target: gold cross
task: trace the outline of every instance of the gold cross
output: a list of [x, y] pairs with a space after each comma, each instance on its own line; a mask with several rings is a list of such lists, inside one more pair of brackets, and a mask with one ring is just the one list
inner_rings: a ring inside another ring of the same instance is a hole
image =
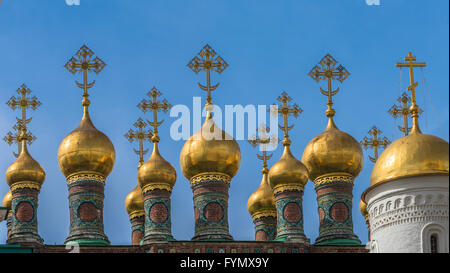
[[406, 63], [396, 63], [397, 68], [398, 67], [409, 67], [410, 79], [410, 85], [408, 88], [409, 91], [411, 91], [411, 95], [412, 103], [413, 106], [416, 105], [415, 87], [417, 87], [418, 83], [414, 81], [414, 73], [413, 68], [416, 67], [425, 67], [426, 63], [425, 62], [419, 63], [413, 61], [416, 61], [416, 57], [412, 55], [411, 51], [410, 53], [409, 51], [408, 56], [404, 57], [404, 60], [408, 62]]
[[[5, 137], [2, 139], [10, 145], [14, 143], [18, 144], [18, 153], [13, 152], [13, 155], [17, 158], [21, 152], [21, 135], [22, 135], [21, 130], [22, 132], [21, 126], [21, 122], [18, 121], [16, 125], [13, 128], [15, 131], [14, 135], [10, 130]], [[36, 138], [31, 132], [26, 132], [22, 137], [26, 142], [27, 140], [28, 145], [31, 145]]]
[[279, 141], [276, 136], [272, 135], [273, 136], [268, 136], [267, 133], [269, 133], [270, 129], [265, 126], [265, 124], [261, 124], [259, 128], [258, 129], [258, 136], [255, 135], [247, 141], [254, 147], [255, 147], [259, 145], [260, 147], [261, 152], [262, 150], [262, 155], [257, 154], [258, 159], [259, 159], [263, 161], [263, 168], [262, 173], [268, 173], [268, 168], [267, 161], [271, 158], [273, 154], [268, 154], [267, 151], [267, 146], [271, 144], [273, 145], [277, 143]]
[[[405, 91], [397, 100], [402, 105], [400, 106], [394, 105], [389, 109], [388, 113], [392, 115], [395, 118], [402, 116], [404, 125], [403, 127], [399, 126], [398, 127], [399, 130], [404, 133], [406, 137], [409, 133], [411, 129], [408, 124], [408, 116], [412, 114], [408, 105], [411, 101], [411, 99]], [[419, 114], [423, 112], [419, 107]]]
[[336, 68], [337, 61], [328, 53], [319, 63], [321, 67], [315, 65], [309, 73], [308, 75], [314, 79], [317, 83], [321, 80], [327, 80], [327, 90], [325, 91], [320, 86], [320, 90], [322, 94], [328, 96], [328, 104], [327, 116], [334, 116], [335, 112], [332, 108], [333, 103], [332, 100], [332, 96], [336, 95], [339, 91], [339, 87], [335, 90], [332, 89], [332, 80], [337, 80], [342, 83], [350, 74], [341, 64]]
[[145, 113], [149, 110], [153, 112], [153, 121], [147, 121], [153, 128], [153, 134], [152, 139], [151, 137], [152, 142], [159, 142], [160, 139], [158, 135], [158, 128], [163, 122], [163, 120], [158, 123], [157, 117], [157, 113], [161, 111], [165, 113], [173, 106], [164, 98], [161, 102], [156, 99], [162, 95], [160, 91], [158, 91], [154, 86], [151, 91], [146, 94], [152, 99], [149, 101], [143, 99], [137, 107]]
[[414, 72], [413, 68], [416, 67], [426, 67], [426, 63], [422, 62], [422, 63], [413, 62], [416, 61], [416, 57], [411, 54], [413, 53], [409, 52], [408, 55], [403, 59], [408, 62], [406, 63], [396, 63], [397, 68], [398, 67], [409, 67], [410, 81], [410, 85], [408, 88], [409, 91], [411, 91], [411, 101], [412, 103], [410, 109], [413, 121], [413, 125], [411, 131], [411, 132], [416, 131], [420, 133], [420, 129], [418, 123], [418, 117], [420, 113], [420, 110], [416, 103], [416, 100], [415, 89], [418, 85], [418, 84], [414, 79]]
[[76, 85], [83, 90], [83, 98], [82, 105], [86, 107], [89, 106], [90, 102], [88, 99], [88, 90], [95, 84], [95, 80], [89, 84], [87, 78], [87, 72], [94, 72], [97, 74], [103, 70], [106, 65], [100, 58], [96, 57], [92, 59], [94, 52], [89, 49], [86, 45], [83, 45], [73, 57], [66, 63], [65, 67], [70, 73], [74, 74], [81, 71], [83, 72], [83, 84], [75, 81]]
[[273, 109], [273, 114], [279, 114], [284, 117], [283, 118], [283, 125], [278, 125], [280, 129], [284, 131], [284, 139], [282, 143], [284, 145], [290, 145], [291, 141], [290, 143], [288, 132], [295, 126], [293, 125], [289, 126], [288, 123], [288, 117], [293, 115], [296, 119], [300, 113], [301, 114], [304, 111], [296, 104], [292, 105], [292, 107], [287, 104], [293, 99], [285, 92], [282, 92], [281, 96], [280, 96], [276, 99], [283, 104], [280, 105], [275, 107], [274, 111]]
[[371, 130], [367, 133], [372, 136], [372, 138], [364, 137], [364, 138], [360, 143], [366, 150], [369, 148], [373, 148], [374, 150], [374, 158], [369, 155], [369, 159], [373, 162], [377, 162], [376, 161], [378, 158], [378, 148], [382, 146], [383, 148], [387, 148], [385, 147], [390, 144], [390, 141], [385, 137], [381, 139], [378, 137], [380, 136], [382, 132], [375, 126], [373, 126]]
[[196, 56], [189, 62], [187, 66], [193, 71], [197, 74], [198, 72], [202, 71], [206, 71], [206, 86], [201, 85], [203, 84], [198, 83], [199, 87], [203, 90], [207, 92], [207, 96], [206, 101], [207, 101], [207, 105], [211, 104], [212, 99], [211, 95], [211, 91], [215, 90], [219, 85], [219, 83], [211, 87], [210, 72], [214, 71], [220, 74], [222, 72], [229, 66], [220, 56], [215, 57], [216, 53], [207, 43], [198, 54], [198, 56]]
[[143, 142], [146, 140], [151, 140], [153, 134], [152, 130], [149, 129], [148, 131], [142, 130], [148, 125], [140, 118], [132, 125], [137, 128], [139, 128], [135, 131], [134, 132], [131, 128], [125, 135], [125, 136], [130, 142], [131, 143], [135, 140], [137, 140], [139, 144], [139, 150], [133, 149], [136, 154], [139, 155], [139, 168], [144, 162], [144, 158], [143, 160], [144, 155], [148, 152], [148, 149], [144, 150], [143, 146]]
[[27, 88], [27, 87], [24, 83], [16, 92], [21, 96], [19, 97], [12, 97], [8, 100], [7, 105], [13, 110], [17, 110], [15, 109], [20, 108], [22, 112], [22, 119], [16, 118], [19, 124], [20, 122], [20, 126], [21, 131], [25, 131], [25, 133], [27, 129], [26, 126], [32, 119], [32, 118], [27, 119], [27, 115], [26, 110], [30, 108], [35, 111], [41, 104], [41, 102], [34, 96], [30, 98], [26, 96], [31, 93], [31, 90]]

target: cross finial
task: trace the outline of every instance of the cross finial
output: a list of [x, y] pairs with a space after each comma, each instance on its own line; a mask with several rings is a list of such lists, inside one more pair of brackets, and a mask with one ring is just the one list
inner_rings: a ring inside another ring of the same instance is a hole
[[8, 100], [7, 104], [12, 110], [21, 109], [21, 113], [22, 115], [20, 119], [16, 117], [17, 123], [14, 128], [17, 132], [14, 136], [10, 131], [4, 139], [8, 144], [13, 144], [11, 143], [17, 142], [19, 146], [19, 155], [22, 150], [21, 147], [26, 146], [27, 141], [29, 144], [36, 139], [28, 132], [27, 125], [33, 118], [27, 118], [27, 109], [36, 110], [42, 103], [34, 96], [31, 98], [27, 96], [31, 93], [31, 90], [24, 84], [16, 91], [20, 96], [18, 97], [12, 97]]
[[268, 173], [268, 168], [267, 161], [271, 158], [273, 154], [268, 154], [267, 151], [268, 145], [276, 145], [279, 141], [276, 136], [273, 135], [269, 136], [268, 134], [270, 131], [269, 127], [268, 129], [265, 124], [261, 124], [259, 128], [258, 129], [258, 136], [255, 135], [247, 141], [254, 147], [257, 147], [259, 144], [260, 151], [262, 151], [262, 155], [257, 154], [258, 159], [262, 160], [263, 162], [263, 168], [262, 173]]
[[[403, 94], [396, 100], [400, 103], [400, 106], [394, 105], [389, 109], [388, 113], [394, 117], [395, 118], [402, 117], [403, 119], [403, 127], [399, 126], [398, 127], [399, 130], [404, 133], [405, 136], [407, 136], [411, 130], [411, 127], [409, 127], [408, 120], [408, 116], [412, 115], [412, 112], [410, 111], [409, 104], [411, 101], [411, 99], [406, 92], [401, 93]], [[419, 107], [419, 113], [420, 115], [423, 111]]]
[[211, 95], [211, 91], [215, 90], [219, 85], [219, 83], [211, 87], [211, 83], [210, 74], [212, 70], [220, 74], [229, 66], [220, 56], [216, 56], [216, 53], [207, 43], [198, 54], [198, 56], [196, 56], [189, 62], [187, 66], [193, 71], [197, 74], [198, 72], [202, 71], [206, 71], [206, 86], [199, 83], [198, 84], [201, 89], [207, 92], [206, 105], [211, 104], [212, 99]]
[[381, 139], [381, 138], [378, 137], [380, 136], [382, 132], [375, 126], [373, 126], [371, 130], [367, 133], [372, 136], [372, 138], [364, 137], [362, 141], [359, 143], [365, 148], [363, 149], [373, 148], [374, 150], [374, 158], [369, 155], [369, 159], [373, 162], [375, 163], [377, 160], [379, 156], [378, 155], [378, 151], [379, 147], [387, 148], [385, 147], [390, 144], [390, 141], [385, 137]]
[[309, 73], [309, 76], [313, 78], [316, 82], [320, 82], [322, 80], [327, 80], [327, 90], [323, 90], [320, 86], [320, 90], [322, 94], [328, 96], [328, 102], [327, 104], [328, 108], [326, 112], [327, 117], [334, 117], [335, 111], [332, 107], [333, 103], [331, 98], [338, 93], [339, 89], [333, 90], [331, 84], [333, 80], [337, 80], [342, 83], [350, 74], [344, 66], [340, 65], [336, 68], [337, 62], [329, 53], [319, 62], [320, 66], [316, 64]]
[[[10, 145], [14, 143], [18, 145], [18, 153], [13, 152], [13, 155], [17, 158], [21, 152], [21, 136], [22, 134], [21, 123], [19, 120], [16, 125], [12, 128], [16, 131], [13, 134], [10, 130], [7, 134], [3, 139], [4, 141]], [[31, 132], [26, 132], [22, 137], [30, 146], [36, 139], [36, 138]]]
[[75, 74], [78, 72], [83, 72], [83, 82], [82, 84], [76, 81], [75, 82], [77, 86], [83, 90], [83, 98], [82, 105], [87, 108], [90, 104], [88, 91], [95, 83], [95, 79], [92, 83], [88, 83], [87, 74], [89, 72], [94, 72], [97, 74], [101, 72], [106, 65], [101, 59], [97, 57], [93, 58], [94, 52], [85, 45], [83, 45], [74, 56], [70, 58], [68, 62], [64, 65], [66, 69], [73, 74]]
[[148, 148], [144, 150], [143, 146], [143, 142], [146, 140], [150, 141], [153, 135], [153, 134], [152, 130], [145, 131], [144, 128], [148, 125], [140, 118], [132, 125], [137, 128], [136, 132], [131, 129], [125, 134], [125, 138], [127, 138], [130, 142], [131, 143], [135, 140], [137, 140], [139, 144], [139, 150], [133, 149], [135, 153], [139, 156], [139, 168], [144, 162], [144, 158], [143, 160], [144, 155], [148, 152]]
[[410, 80], [410, 85], [408, 88], [409, 91], [411, 91], [411, 105], [410, 109], [413, 120], [413, 125], [411, 131], [411, 133], [415, 132], [420, 133], [420, 129], [418, 123], [418, 117], [420, 113], [420, 110], [416, 103], [416, 100], [415, 89], [418, 85], [418, 84], [414, 79], [414, 72], [413, 68], [416, 67], [425, 67], [427, 63], [423, 62], [421, 63], [416, 62], [416, 57], [412, 55], [411, 51], [410, 53], [409, 51], [408, 56], [404, 57], [405, 62], [407, 63], [396, 63], [397, 68], [398, 67], [407, 67], [409, 68]]
[[152, 139], [151, 137], [152, 142], [159, 142], [160, 139], [158, 135], [158, 127], [163, 123], [163, 119], [158, 123], [157, 114], [158, 112], [163, 111], [165, 114], [172, 106], [165, 98], [161, 101], [156, 100], [163, 94], [159, 91], [154, 86], [151, 91], [146, 94], [152, 99], [148, 101], [144, 99], [141, 102], [137, 107], [145, 113], [149, 110], [153, 112], [153, 121], [147, 121], [153, 128], [153, 134]]
[[278, 114], [282, 116], [283, 118], [283, 125], [278, 125], [280, 129], [284, 131], [284, 139], [282, 143], [284, 146], [289, 145], [290, 145], [291, 141], [289, 140], [289, 136], [288, 132], [295, 126], [293, 125], [289, 126], [288, 121], [288, 117], [292, 116], [296, 118], [304, 111], [296, 104], [294, 104], [291, 106], [288, 104], [292, 99], [286, 92], [282, 92], [281, 97], [280, 95], [277, 99], [281, 104], [275, 107], [273, 111], [273, 114]]

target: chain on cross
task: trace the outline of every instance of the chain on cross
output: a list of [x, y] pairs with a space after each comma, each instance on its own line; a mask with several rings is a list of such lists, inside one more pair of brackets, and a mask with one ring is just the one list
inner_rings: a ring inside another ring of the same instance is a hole
[[380, 137], [382, 132], [375, 126], [373, 126], [371, 130], [367, 133], [372, 136], [372, 138], [364, 137], [363, 139], [360, 143], [366, 150], [370, 148], [374, 149], [374, 158], [369, 155], [369, 159], [373, 162], [376, 162], [378, 158], [379, 157], [378, 152], [379, 147], [387, 148], [385, 147], [390, 144], [390, 142], [386, 137], [382, 138], [378, 138]]
[[254, 147], [256, 147], [259, 145], [262, 155], [257, 154], [258, 159], [262, 160], [263, 162], [263, 168], [262, 172], [266, 173], [268, 172], [268, 168], [267, 161], [274, 155], [272, 154], [268, 154], [267, 151], [268, 145], [275, 145], [279, 142], [278, 141], [277, 137], [274, 135], [269, 136], [270, 129], [265, 126], [265, 124], [261, 124], [259, 128], [258, 129], [258, 136], [255, 135], [247, 141]]
[[328, 53], [319, 63], [319, 65], [315, 65], [309, 73], [308, 75], [313, 78], [316, 82], [320, 82], [322, 80], [327, 80], [327, 90], [323, 90], [320, 86], [320, 90], [322, 94], [328, 97], [328, 104], [327, 116], [334, 116], [335, 112], [332, 108], [333, 103], [331, 98], [338, 93], [339, 87], [335, 90], [332, 89], [332, 80], [337, 80], [342, 83], [350, 74], [344, 66], [340, 65], [336, 67], [337, 61]]
[[144, 162], [144, 155], [148, 153], [148, 149], [144, 149], [143, 142], [146, 140], [150, 141], [153, 135], [153, 133], [151, 129], [147, 131], [143, 129], [148, 125], [140, 118], [132, 125], [138, 129], [134, 131], [131, 129], [125, 134], [125, 138], [129, 140], [131, 144], [134, 140], [137, 140], [139, 144], [139, 150], [133, 149], [135, 153], [139, 156], [139, 168]]
[[88, 99], [89, 96], [88, 91], [95, 83], [95, 80], [88, 84], [87, 73], [90, 72], [94, 72], [97, 74], [101, 72], [106, 65], [101, 59], [97, 57], [93, 58], [94, 52], [85, 45], [83, 45], [74, 56], [69, 59], [65, 66], [66, 69], [73, 74], [75, 74], [78, 72], [83, 72], [83, 83], [75, 82], [77, 86], [83, 90], [83, 98], [82, 105], [87, 107], [90, 103]]
[[207, 105], [211, 104], [212, 99], [211, 92], [216, 89], [219, 85], [219, 83], [211, 87], [211, 83], [210, 74], [212, 70], [220, 74], [225, 70], [228, 66], [224, 59], [219, 56], [216, 56], [216, 52], [208, 45], [205, 45], [199, 53], [189, 62], [187, 66], [193, 71], [197, 74], [198, 72], [202, 71], [206, 71], [206, 86], [199, 83], [198, 84], [201, 89], [207, 92], [207, 96], [206, 101], [207, 101]]
[[[409, 104], [411, 101], [411, 99], [406, 92], [401, 93], [403, 94], [396, 100], [400, 103], [400, 106], [396, 105], [394, 105], [389, 109], [388, 113], [394, 117], [395, 119], [400, 117], [403, 118], [403, 127], [399, 125], [398, 128], [401, 132], [403, 132], [406, 137], [412, 129], [409, 126], [408, 117], [413, 114], [412, 113], [410, 109]], [[423, 111], [419, 107], [419, 113], [420, 115]]]
[[149, 111], [153, 112], [153, 121], [147, 121], [153, 128], [153, 135], [151, 139], [154, 142], [159, 142], [160, 139], [158, 135], [158, 127], [164, 122], [162, 120], [158, 122], [157, 113], [163, 111], [165, 114], [173, 106], [165, 99], [161, 100], [163, 101], [158, 101], [158, 97], [159, 97], [163, 94], [153, 86], [151, 91], [146, 94], [151, 98], [148, 102], [145, 98], [141, 102], [137, 107], [145, 113]]
[[296, 104], [293, 104], [291, 107], [288, 103], [293, 100], [291, 99], [286, 92], [282, 92], [281, 97], [280, 95], [277, 99], [281, 104], [282, 105], [275, 106], [272, 111], [273, 114], [278, 114], [282, 116], [283, 118], [283, 125], [279, 124], [278, 127], [282, 130], [284, 131], [284, 136], [283, 145], [290, 145], [289, 134], [288, 132], [295, 126], [293, 125], [289, 126], [288, 122], [288, 118], [291, 116], [297, 118], [299, 114], [300, 114], [304, 111]]

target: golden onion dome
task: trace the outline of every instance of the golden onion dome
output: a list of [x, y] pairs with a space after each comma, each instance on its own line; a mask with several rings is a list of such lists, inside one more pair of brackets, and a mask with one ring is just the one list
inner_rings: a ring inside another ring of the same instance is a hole
[[37, 161], [32, 158], [28, 151], [25, 141], [22, 141], [22, 148], [20, 153], [17, 159], [8, 168], [6, 172], [6, 181], [11, 188], [15, 183], [22, 182], [30, 182], [36, 184], [40, 187], [43, 183], [46, 176], [45, 172], [41, 166]]
[[10, 209], [12, 208], [12, 194], [11, 190], [7, 192], [4, 197], [2, 203], [2, 207], [4, 207]]
[[367, 205], [363, 200], [361, 200], [359, 205], [360, 211], [363, 217], [367, 220], [368, 216]]
[[386, 148], [375, 163], [371, 176], [371, 187], [384, 182], [406, 177], [426, 175], [449, 175], [449, 143], [441, 138], [427, 134], [422, 134], [419, 129], [414, 129], [410, 134], [395, 141]]
[[172, 189], [176, 181], [176, 172], [173, 166], [168, 162], [160, 155], [157, 142], [155, 142], [153, 151], [151, 157], [139, 168], [138, 175], [138, 181], [141, 188], [145, 191], [145, 188], [152, 184], [156, 185], [156, 184], [170, 190]]
[[143, 196], [142, 191], [139, 185], [138, 185], [126, 196], [125, 203], [125, 207], [127, 212], [131, 219], [132, 218], [140, 216], [141, 216], [145, 214], [144, 209], [144, 200]]
[[268, 175], [271, 188], [274, 189], [279, 185], [297, 185], [301, 187], [304, 187], [308, 180], [308, 171], [304, 164], [295, 158], [291, 153], [289, 145], [284, 146], [284, 151], [279, 161], [274, 164], [271, 168]]
[[115, 161], [115, 153], [114, 146], [106, 135], [95, 128], [89, 116], [89, 113], [87, 107], [85, 107], [83, 117], [78, 127], [65, 137], [59, 146], [58, 155], [58, 161], [60, 169], [66, 177], [76, 173], [85, 172], [96, 173], [106, 177], [109, 175], [113, 168]]
[[339, 130], [336, 126], [331, 116], [330, 116], [326, 130], [311, 140], [306, 147], [303, 154], [302, 161], [308, 169], [310, 179], [313, 181], [320, 176], [333, 173], [346, 173], [356, 177], [361, 171], [363, 164], [363, 152], [359, 143], [350, 135]]
[[268, 172], [263, 170], [263, 175], [261, 183], [259, 187], [250, 196], [247, 203], [248, 212], [252, 215], [266, 211], [276, 211], [275, 201], [272, 189], [270, 187], [268, 179]]
[[[199, 131], [195, 133], [187, 140], [182, 149], [180, 156], [180, 163], [183, 174], [188, 179], [198, 174], [212, 172], [224, 173], [232, 177], [236, 174], [240, 166], [241, 158], [240, 148], [236, 141], [230, 135], [218, 128], [214, 121], [210, 112], [208, 112], [207, 118]], [[209, 129], [211, 133], [207, 133]]]

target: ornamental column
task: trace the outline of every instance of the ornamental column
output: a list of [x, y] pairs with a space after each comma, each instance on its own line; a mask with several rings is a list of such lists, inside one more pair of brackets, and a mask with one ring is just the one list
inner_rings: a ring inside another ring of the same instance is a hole
[[324, 132], [312, 139], [305, 148], [302, 159], [309, 172], [309, 178], [313, 181], [317, 196], [319, 219], [319, 237], [315, 240], [315, 245], [361, 245], [360, 241], [353, 231], [352, 209], [353, 189], [354, 180], [361, 171], [363, 164], [363, 154], [360, 144], [350, 135], [339, 130], [334, 122], [333, 118], [336, 112], [333, 108], [332, 98], [340, 89], [333, 90], [331, 84], [333, 79], [343, 83], [350, 73], [341, 65], [337, 66], [337, 61], [328, 53], [308, 74], [316, 81], [327, 80], [327, 91], [320, 88], [321, 94], [328, 96], [326, 115], [328, 119], [328, 124]]
[[164, 121], [158, 121], [157, 113], [161, 111], [165, 113], [172, 107], [165, 98], [158, 102], [158, 98], [163, 94], [154, 87], [147, 95], [152, 99], [148, 101], [144, 99], [138, 106], [143, 112], [151, 111], [153, 115], [153, 120], [148, 122], [153, 128], [153, 133], [150, 139], [154, 145], [152, 154], [148, 160], [140, 167], [138, 174], [138, 179], [144, 198], [145, 224], [145, 234], [143, 240], [143, 244], [149, 244], [155, 242], [163, 242], [176, 240], [172, 237], [171, 228], [171, 202], [170, 198], [173, 187], [176, 181], [176, 172], [173, 166], [162, 157], [159, 151], [158, 144], [160, 140], [158, 128]]
[[82, 46], [78, 52], [68, 62], [65, 66], [72, 74], [79, 72], [83, 74], [83, 83], [76, 82], [77, 86], [83, 90], [83, 117], [78, 127], [63, 139], [58, 149], [58, 161], [60, 169], [66, 178], [69, 194], [70, 226], [70, 232], [64, 244], [72, 244], [102, 246], [111, 244], [104, 232], [103, 219], [103, 206], [105, 181], [113, 168], [115, 160], [115, 151], [113, 145], [107, 136], [96, 128], [90, 118], [89, 109], [90, 104], [88, 90], [93, 86], [94, 82], [88, 83], [87, 76], [88, 72], [94, 72], [98, 74], [105, 67], [105, 63], [97, 57], [93, 58], [94, 53], [86, 46]]
[[263, 176], [260, 185], [254, 193], [248, 199], [247, 207], [249, 212], [252, 217], [255, 228], [255, 241], [271, 241], [275, 239], [277, 228], [277, 210], [275, 205], [275, 201], [272, 189], [270, 186], [268, 176], [269, 170], [267, 164], [267, 160], [271, 158], [272, 154], [267, 154], [267, 147], [269, 144], [276, 146], [278, 141], [275, 136], [268, 137], [269, 128], [268, 130], [263, 123], [258, 130], [259, 134], [259, 137], [254, 136], [253, 138], [249, 139], [249, 143], [254, 147], [259, 145], [262, 155], [257, 154], [257, 157], [263, 161], [263, 168], [261, 172]]
[[284, 131], [284, 138], [282, 142], [284, 147], [284, 151], [278, 162], [273, 165], [269, 172], [269, 181], [274, 193], [275, 201], [277, 209], [277, 235], [275, 240], [288, 242], [309, 243], [309, 239], [305, 236], [303, 228], [303, 218], [302, 199], [304, 187], [308, 180], [308, 172], [305, 166], [298, 160], [294, 157], [290, 149], [291, 141], [289, 138], [289, 132], [293, 127], [288, 125], [288, 116], [298, 117], [302, 110], [296, 103], [292, 106], [287, 104], [292, 100], [285, 91], [281, 95], [277, 100], [283, 104], [271, 109], [272, 113], [281, 115], [283, 118], [283, 125], [278, 126]]
[[7, 235], [7, 239], [11, 238], [10, 237], [11, 230], [12, 226], [12, 194], [10, 189], [5, 195], [2, 202], [2, 207], [4, 207], [8, 209], [9, 210], [7, 215], [6, 217]]
[[[144, 200], [141, 187], [138, 184], [127, 196], [125, 200], [125, 207], [130, 219], [131, 227], [131, 239], [133, 245], [140, 245], [145, 233], [145, 221]], [[148, 151], [148, 149], [144, 149], [143, 145], [145, 140], [150, 140], [152, 136], [152, 130], [145, 131], [144, 129], [147, 125], [140, 117], [133, 125], [138, 129], [134, 131], [130, 129], [125, 136], [130, 142], [137, 140], [139, 145], [138, 150], [134, 149], [134, 151], [139, 157], [139, 162], [138, 171], [144, 163], [143, 157]]]
[[195, 234], [192, 240], [233, 240], [229, 233], [228, 220], [228, 192], [231, 179], [238, 171], [241, 159], [239, 146], [232, 136], [218, 128], [213, 119], [214, 107], [212, 103], [211, 91], [215, 90], [219, 84], [212, 86], [210, 76], [212, 70], [220, 74], [229, 65], [207, 44], [189, 63], [188, 67], [196, 73], [206, 71], [206, 85], [198, 84], [201, 89], [207, 92], [205, 109], [207, 113], [206, 119], [200, 130], [192, 135], [183, 147], [180, 156], [180, 163], [183, 174], [189, 180], [193, 194], [195, 221]]
[[38, 196], [46, 175], [43, 169], [37, 161], [32, 158], [28, 150], [27, 141], [31, 143], [35, 139], [27, 130], [27, 125], [32, 119], [26, 117], [26, 110], [31, 107], [34, 111], [41, 104], [36, 97], [30, 98], [26, 96], [32, 92], [24, 85], [16, 91], [21, 97], [11, 97], [7, 104], [13, 109], [21, 108], [22, 112], [22, 117], [18, 122], [15, 128], [20, 132], [16, 139], [21, 145], [16, 161], [10, 165], [6, 172], [6, 180], [11, 190], [11, 214], [8, 226], [8, 244], [43, 244], [43, 240], [38, 233], [37, 215], [38, 201]]

